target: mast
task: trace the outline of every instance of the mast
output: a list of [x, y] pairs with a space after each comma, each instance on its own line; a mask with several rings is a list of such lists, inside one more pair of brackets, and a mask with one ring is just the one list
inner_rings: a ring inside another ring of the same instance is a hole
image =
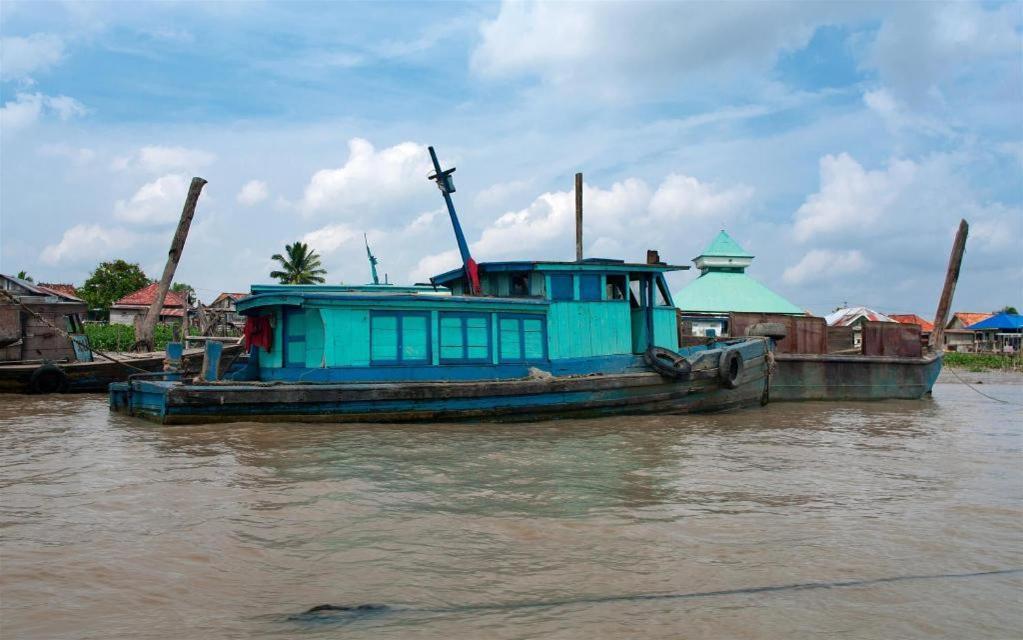
[[372, 253], [368, 244], [368, 237], [364, 232], [364, 240], [367, 254], [371, 269], [372, 279], [373, 284], [379, 284], [379, 280], [376, 266], [378, 262], [377, 258]]
[[463, 264], [468, 291], [468, 295], [480, 295], [479, 277], [477, 264], [471, 255], [455, 210], [450, 194], [456, 192], [451, 175], [456, 169], [441, 170], [434, 148], [430, 145], [429, 150], [435, 173], [428, 178], [435, 181], [443, 196], [450, 216]]

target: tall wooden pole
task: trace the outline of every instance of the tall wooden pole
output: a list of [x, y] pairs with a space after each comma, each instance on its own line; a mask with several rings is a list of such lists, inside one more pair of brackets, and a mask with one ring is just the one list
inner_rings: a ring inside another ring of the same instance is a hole
[[160, 281], [156, 296], [146, 315], [136, 339], [136, 351], [152, 351], [154, 347], [154, 338], [155, 326], [159, 318], [167, 292], [170, 286], [183, 249], [201, 190], [207, 181], [199, 177], [193, 177], [189, 189], [178, 225], [169, 250], [167, 262]]
[[583, 173], [575, 173], [575, 214], [576, 236], [576, 261], [583, 261]]
[[956, 285], [960, 272], [961, 264], [968, 234], [968, 223], [963, 219], [960, 223], [953, 245], [950, 257], [943, 289], [938, 305], [934, 321], [934, 327], [929, 340], [929, 345], [932, 350], [943, 350], [943, 335]]

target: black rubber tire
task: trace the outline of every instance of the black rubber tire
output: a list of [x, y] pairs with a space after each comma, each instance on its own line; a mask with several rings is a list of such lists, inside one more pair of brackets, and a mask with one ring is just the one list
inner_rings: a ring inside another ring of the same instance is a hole
[[735, 349], [729, 349], [722, 354], [719, 366], [719, 378], [723, 386], [729, 389], [735, 389], [739, 384], [739, 379], [742, 373], [743, 367], [743, 359], [741, 354]]
[[29, 387], [31, 392], [37, 394], [64, 393], [68, 391], [70, 384], [67, 376], [63, 369], [53, 364], [43, 364], [32, 372], [29, 382]]
[[751, 336], [760, 336], [772, 338], [773, 340], [778, 341], [787, 337], [787, 329], [784, 323], [776, 322], [766, 322], [762, 323], [757, 323], [749, 326], [746, 331], [746, 335]]
[[691, 370], [691, 363], [683, 357], [673, 351], [659, 347], [650, 347], [644, 354], [644, 358], [647, 364], [659, 374], [666, 377], [676, 379], [686, 379], [690, 376]]

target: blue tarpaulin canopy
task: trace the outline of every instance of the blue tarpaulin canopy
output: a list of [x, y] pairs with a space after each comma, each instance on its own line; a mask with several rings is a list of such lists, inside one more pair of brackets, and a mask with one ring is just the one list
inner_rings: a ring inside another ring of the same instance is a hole
[[1002, 312], [967, 327], [968, 330], [1018, 330], [1023, 329], [1023, 315]]

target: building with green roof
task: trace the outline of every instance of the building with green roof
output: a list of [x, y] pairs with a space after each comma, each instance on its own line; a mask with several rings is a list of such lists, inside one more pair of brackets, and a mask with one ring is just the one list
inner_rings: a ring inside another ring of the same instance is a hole
[[751, 264], [754, 256], [746, 251], [722, 229], [703, 253], [692, 260], [701, 273], [699, 277], [674, 294], [674, 300], [681, 313], [683, 325], [693, 335], [727, 335], [728, 313], [733, 312], [768, 313], [794, 315], [805, 315], [805, 311], [746, 274], [746, 270]]

